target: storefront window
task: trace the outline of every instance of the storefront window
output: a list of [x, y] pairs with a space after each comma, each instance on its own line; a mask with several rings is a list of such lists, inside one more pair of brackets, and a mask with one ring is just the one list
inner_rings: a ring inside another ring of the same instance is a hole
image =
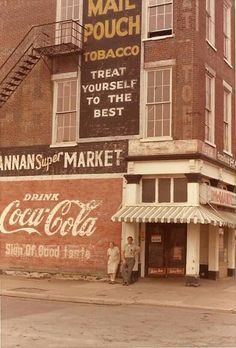
[[148, 178], [142, 180], [142, 202], [147, 203], [168, 203], [187, 202], [187, 178]]
[[155, 189], [156, 179], [144, 179], [142, 182], [142, 202], [155, 202]]
[[183, 178], [174, 178], [174, 202], [186, 202], [187, 200], [187, 179]]
[[165, 202], [170, 202], [171, 200], [171, 179], [169, 178], [164, 178], [162, 179], [158, 179], [158, 202], [162, 203]]

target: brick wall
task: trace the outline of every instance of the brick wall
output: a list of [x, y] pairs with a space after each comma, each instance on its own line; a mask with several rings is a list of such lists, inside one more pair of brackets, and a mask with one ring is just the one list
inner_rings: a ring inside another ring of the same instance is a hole
[[[106, 273], [106, 252], [110, 241], [114, 241], [120, 248], [121, 224], [111, 222], [111, 216], [118, 210], [122, 197], [122, 179], [93, 179], [87, 180], [83, 179], [77, 180], [51, 180], [19, 182], [0, 182], [0, 189], [1, 195], [0, 206], [1, 216], [0, 220], [1, 232], [1, 246], [0, 269], [16, 269], [50, 271], [50, 270], [59, 271], [96, 272]], [[11, 190], [8, 189], [11, 184]]]
[[[233, 135], [235, 132], [235, 95], [234, 85], [235, 81], [235, 71], [234, 67], [235, 57], [234, 45], [232, 45], [232, 68], [223, 60], [223, 0], [216, 1], [216, 51], [206, 42], [205, 26], [206, 28], [205, 4], [204, 0], [197, 1], [183, 0], [178, 1], [174, 1], [174, 37], [170, 37], [165, 39], [153, 40], [145, 42], [144, 62], [153, 62], [162, 60], [175, 59], [177, 63], [173, 67], [173, 139], [199, 139], [204, 141], [205, 99], [205, 64], [208, 64], [216, 73], [216, 146], [219, 151], [223, 152], [223, 80], [233, 87], [233, 102], [232, 106], [233, 124], [232, 136], [233, 142], [233, 153], [236, 154], [236, 143]], [[234, 3], [233, 1], [232, 14], [232, 42], [235, 42], [234, 17]]]
[[[0, 110], [0, 146], [20, 146], [36, 144], [49, 144], [51, 140], [52, 99], [51, 65], [50, 61], [46, 62], [41, 60], [36, 66], [26, 79], [7, 102]], [[0, 0], [1, 10], [1, 31], [5, 34], [0, 36], [0, 45], [1, 49], [0, 58], [0, 65], [4, 62], [32, 26], [52, 22], [56, 20], [56, 0], [47, 0], [45, 5], [45, 0]], [[7, 69], [1, 69], [1, 80], [10, 66], [6, 66]]]
[[[236, 155], [236, 146], [234, 134], [235, 134], [235, 44], [232, 45], [232, 68], [224, 61], [223, 48], [223, 1], [216, 1], [216, 25], [215, 44], [216, 50], [211, 47], [205, 40], [205, 31], [206, 23], [204, 14], [205, 12], [205, 5], [204, 1], [199, 1], [199, 22], [200, 34], [197, 41], [196, 48], [198, 59], [198, 66], [199, 96], [198, 102], [200, 113], [204, 117], [205, 95], [205, 63], [216, 72], [215, 89], [216, 97], [215, 112], [216, 120], [215, 135], [216, 137], [215, 142], [218, 150], [222, 152], [223, 150], [223, 80], [227, 82], [233, 88], [232, 117], [233, 117], [232, 130], [233, 154]], [[234, 0], [232, 3], [232, 17], [231, 24], [232, 42], [235, 43], [235, 29], [234, 25], [235, 17], [235, 13]], [[201, 138], [204, 139], [204, 127], [200, 127], [199, 133]]]
[[[197, 139], [204, 140], [205, 96], [205, 63], [216, 71], [216, 145], [221, 152], [223, 148], [222, 128], [223, 124], [223, 94], [222, 81], [224, 80], [233, 87], [235, 70], [226, 64], [223, 59], [223, 0], [216, 1], [216, 51], [205, 41], [205, 1], [174, 0], [174, 36], [166, 39], [146, 41], [144, 45], [144, 62], [151, 62], [170, 59], [176, 59], [176, 64], [173, 68], [173, 136], [174, 140], [183, 139]], [[20, 146], [36, 144], [50, 144], [52, 129], [52, 90], [51, 73], [58, 73], [76, 70], [78, 61], [74, 56], [66, 58], [55, 59], [53, 66], [51, 61], [40, 61], [24, 82], [0, 111], [0, 146], [6, 147], [11, 146]], [[1, 64], [32, 25], [54, 21], [56, 17], [56, 0], [49, 0], [45, 8], [45, 0], [11, 0], [7, 1], [1, 0], [2, 14], [1, 29], [7, 34], [0, 37], [0, 46], [5, 48], [1, 49], [0, 62]], [[232, 11], [232, 39], [234, 43], [234, 5]], [[236, 153], [236, 142], [232, 136], [234, 153]], [[235, 112], [234, 107], [235, 101], [233, 88], [233, 116]], [[232, 50], [232, 61], [234, 66], [234, 44]], [[233, 118], [233, 134], [236, 126]]]

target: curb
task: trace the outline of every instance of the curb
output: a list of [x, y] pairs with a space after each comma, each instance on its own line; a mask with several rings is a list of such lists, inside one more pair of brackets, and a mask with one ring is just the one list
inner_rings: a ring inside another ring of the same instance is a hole
[[189, 309], [204, 310], [214, 311], [221, 312], [226, 312], [236, 314], [236, 308], [218, 308], [206, 306], [192, 305], [183, 304], [175, 303], [165, 303], [156, 301], [144, 300], [139, 301], [135, 300], [126, 300], [106, 299], [102, 299], [95, 297], [79, 297], [69, 296], [71, 297], [66, 296], [50, 294], [46, 295], [47, 294], [40, 294], [21, 292], [16, 292], [8, 290], [3, 290], [0, 296], [7, 297], [38, 300], [50, 301], [61, 302], [86, 304], [105, 305], [117, 306], [128, 305], [140, 305], [144, 306], [147, 305], [160, 307]]
[[11, 297], [29, 299], [40, 300], [51, 301], [77, 303], [91, 304], [104, 305], [128, 305], [135, 304], [134, 301], [126, 300], [121, 300], [123, 301], [112, 299], [114, 300], [104, 299], [100, 299], [96, 297], [95, 298], [81, 297], [67, 296], [48, 294], [50, 295], [42, 294], [31, 293], [21, 292], [17, 291], [17, 293], [13, 291], [7, 290], [3, 290], [1, 294], [1, 296], [6, 297]]

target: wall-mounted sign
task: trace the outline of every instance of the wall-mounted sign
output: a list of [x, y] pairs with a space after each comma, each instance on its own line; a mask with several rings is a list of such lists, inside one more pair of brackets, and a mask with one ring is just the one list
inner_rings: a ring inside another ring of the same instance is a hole
[[[87, 236], [91, 236], [95, 231], [97, 218], [92, 215], [102, 203], [101, 201], [92, 200], [85, 203], [79, 200], [61, 199], [59, 194], [51, 193], [44, 194], [32, 193], [26, 193], [23, 198], [23, 202], [20, 200], [15, 200], [8, 203], [1, 212], [0, 219], [0, 233], [8, 235], [11, 234], [15, 234], [24, 232], [30, 235], [31, 234], [45, 235], [49, 237], [59, 235], [63, 238], [69, 234], [74, 237], [78, 236], [82, 237]], [[41, 204], [42, 201], [45, 207], [38, 207], [32, 208], [32, 201]]]
[[228, 155], [220, 153], [221, 152], [217, 152], [216, 154], [216, 158], [223, 163], [232, 168], [236, 169], [236, 159]]
[[180, 268], [167, 268], [167, 272], [168, 274], [183, 275], [185, 274], [185, 269], [183, 268], [178, 267]]
[[149, 267], [148, 270], [148, 275], [162, 275], [166, 274], [166, 268]]
[[152, 234], [151, 237], [151, 242], [154, 243], [161, 243], [162, 241], [162, 236], [159, 234]]
[[205, 204], [209, 203], [221, 206], [224, 206], [232, 208], [236, 208], [236, 194], [225, 190], [210, 186], [206, 184], [201, 184], [200, 187], [200, 202], [201, 204]]
[[46, 146], [41, 146], [25, 148], [16, 148], [0, 149], [0, 176], [54, 175], [67, 174], [71, 174], [116, 173], [126, 172], [126, 165], [125, 158], [127, 154], [127, 141], [121, 141], [119, 142], [110, 142], [88, 143], [80, 144], [74, 147], [57, 149]]
[[133, 135], [139, 133], [139, 100], [140, 78], [140, 58], [141, 26], [141, 0], [111, 1], [89, 0], [84, 2], [83, 21], [86, 28], [85, 33], [85, 50], [82, 58], [81, 81], [80, 133], [81, 138], [99, 137], [121, 135]]
[[171, 256], [172, 260], [177, 261], [181, 261], [183, 257], [183, 247], [179, 246], [174, 246], [171, 251], [172, 256], [171, 254]]
[[110, 239], [114, 240], [116, 244], [120, 245], [120, 225], [112, 223], [111, 218], [119, 205], [122, 195], [122, 178], [99, 178], [68, 180], [43, 180], [7, 181], [0, 181], [0, 191], [1, 195], [0, 206], [0, 268], [17, 267], [22, 267], [26, 270], [31, 268], [38, 269], [72, 269], [77, 270], [83, 268], [90, 269], [94, 268], [102, 270], [106, 270], [106, 254]]
[[199, 144], [200, 152], [209, 157], [217, 160], [228, 167], [235, 169], [236, 169], [236, 159], [231, 156], [226, 154], [227, 153], [221, 153], [215, 148], [205, 143], [200, 142]]

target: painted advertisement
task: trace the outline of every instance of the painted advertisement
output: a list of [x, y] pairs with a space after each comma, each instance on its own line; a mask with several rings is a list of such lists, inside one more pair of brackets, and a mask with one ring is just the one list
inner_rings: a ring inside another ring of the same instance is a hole
[[141, 0], [109, 1], [111, 0], [85, 0], [83, 14], [84, 14], [83, 21], [85, 28], [85, 50], [82, 58], [81, 81], [80, 136], [82, 138], [100, 137], [120, 135], [133, 135], [139, 133], [139, 100], [140, 78], [141, 22]]
[[208, 143], [199, 142], [198, 146], [201, 153], [209, 157], [218, 161], [222, 164], [229, 168], [236, 169], [236, 160], [233, 156], [226, 153], [219, 152], [217, 149], [207, 144]]
[[232, 192], [228, 191], [215, 187], [210, 186], [206, 184], [201, 184], [200, 187], [200, 203], [203, 204], [208, 204], [208, 203], [220, 206], [222, 206], [236, 209], [236, 194]]
[[52, 175], [71, 174], [85, 174], [118, 173], [126, 172], [126, 163], [125, 158], [127, 155], [127, 141], [114, 141], [112, 142], [86, 143], [75, 146], [71, 148], [50, 148], [47, 146], [34, 146], [27, 148], [5, 148], [0, 150], [0, 176]]
[[[70, 180], [19, 182], [11, 182], [11, 188], [9, 192], [9, 182], [0, 182], [1, 197], [0, 206], [0, 231], [1, 253], [0, 263], [2, 268], [16, 268], [49, 270], [47, 269], [66, 270], [72, 269], [78, 271], [85, 270], [99, 270], [106, 273], [106, 252], [110, 241], [114, 240], [119, 246], [120, 242], [120, 226], [111, 222], [111, 217], [118, 208], [120, 204], [122, 192], [122, 179], [101, 179], [97, 180], [92, 179], [88, 180]], [[110, 198], [112, 191], [112, 201]]]

